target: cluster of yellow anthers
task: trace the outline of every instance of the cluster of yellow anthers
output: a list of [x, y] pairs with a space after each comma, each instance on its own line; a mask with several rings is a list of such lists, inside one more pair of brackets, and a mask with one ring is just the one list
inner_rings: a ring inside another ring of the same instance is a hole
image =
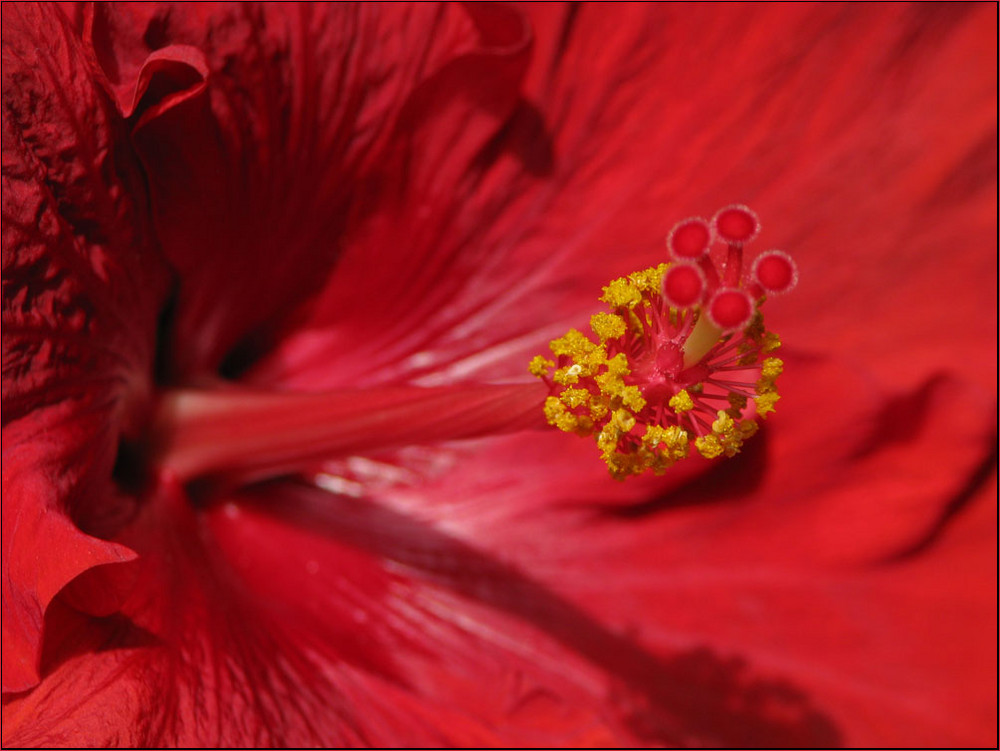
[[543, 408], [548, 422], [560, 430], [584, 436], [593, 435], [612, 476], [618, 479], [652, 470], [659, 475], [676, 462], [689, 456], [692, 445], [703, 457], [734, 456], [758, 427], [755, 417], [766, 417], [779, 397], [775, 386], [783, 361], [768, 355], [781, 345], [777, 336], [765, 330], [759, 308], [763, 296], [753, 303], [746, 326], [725, 333], [697, 306], [682, 311], [668, 304], [662, 291], [664, 276], [671, 264], [662, 264], [610, 282], [600, 299], [609, 305], [610, 312], [595, 314], [590, 321], [597, 343], [575, 329], [550, 343], [554, 360], [537, 355], [528, 366], [531, 373], [544, 380], [551, 390]]

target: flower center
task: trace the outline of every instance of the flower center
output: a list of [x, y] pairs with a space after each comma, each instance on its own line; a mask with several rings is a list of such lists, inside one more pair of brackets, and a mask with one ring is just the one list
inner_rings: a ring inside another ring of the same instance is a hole
[[[775, 385], [783, 363], [769, 354], [781, 345], [777, 336], [765, 330], [761, 309], [767, 293], [778, 294], [791, 290], [798, 278], [793, 260], [780, 250], [761, 253], [745, 276], [743, 266], [743, 247], [759, 233], [759, 220], [748, 207], [735, 205], [720, 210], [710, 222], [696, 217], [677, 224], [666, 240], [672, 261], [611, 281], [600, 298], [610, 309], [592, 316], [591, 327], [597, 342], [574, 329], [549, 344], [555, 358], [534, 357], [528, 369], [549, 387], [544, 411], [548, 422], [563, 431], [594, 437], [612, 475], [617, 479], [649, 470], [659, 473], [689, 455], [691, 443], [703, 457], [733, 456], [758, 428], [756, 417], [765, 418], [779, 398]], [[725, 245], [723, 263], [713, 260], [713, 245]]]

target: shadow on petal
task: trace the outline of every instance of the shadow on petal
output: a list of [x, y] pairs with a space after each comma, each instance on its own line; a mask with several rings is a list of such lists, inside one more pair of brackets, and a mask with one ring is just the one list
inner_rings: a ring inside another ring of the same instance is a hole
[[707, 745], [836, 746], [842, 741], [833, 721], [812, 704], [808, 696], [787, 680], [762, 677], [741, 657], [724, 657], [705, 646], [662, 657], [649, 651], [628, 634], [615, 633], [586, 612], [512, 566], [484, 554], [455, 537], [369, 500], [319, 492], [312, 488], [275, 484], [258, 487], [245, 501], [286, 524], [304, 528], [411, 570], [417, 576], [523, 621], [601, 669], [612, 679], [612, 701], [633, 733], [656, 742]]

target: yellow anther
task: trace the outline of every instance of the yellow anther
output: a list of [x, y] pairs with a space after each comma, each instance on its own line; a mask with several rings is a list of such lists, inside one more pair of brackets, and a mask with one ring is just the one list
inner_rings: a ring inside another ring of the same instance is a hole
[[782, 373], [783, 363], [780, 359], [772, 357], [764, 360], [761, 369], [761, 378], [773, 381]]
[[651, 448], [655, 448], [659, 445], [664, 442], [665, 435], [667, 429], [658, 425], [648, 425], [642, 440], [645, 445]]
[[676, 413], [683, 413], [692, 410], [695, 405], [689, 394], [686, 390], [682, 389], [669, 400], [668, 404]]
[[601, 398], [592, 400], [589, 409], [591, 418], [594, 420], [601, 420], [608, 414], [609, 410], [608, 400], [602, 396]]
[[620, 395], [623, 405], [635, 413], [640, 412], [646, 405], [646, 401], [643, 397], [640, 390], [634, 386], [626, 386], [620, 390]]
[[539, 354], [530, 361], [528, 369], [531, 374], [540, 377], [546, 375], [550, 368], [555, 366], [554, 362], [546, 359]]
[[612, 358], [606, 361], [608, 373], [620, 378], [624, 376], [629, 375], [630, 371], [627, 358], [625, 354], [619, 353]]
[[759, 429], [758, 423], [751, 419], [741, 420], [739, 424], [739, 429], [743, 440], [748, 439], [757, 433]]
[[627, 279], [617, 279], [610, 282], [608, 286], [603, 288], [602, 301], [608, 303], [612, 309], [628, 308], [633, 307], [641, 302], [642, 298], [640, 291], [633, 286]]
[[756, 384], [756, 390], [758, 394], [764, 394], [776, 390], [775, 381], [782, 371], [783, 364], [781, 360], [777, 358], [766, 358], [762, 364], [761, 375]]
[[658, 266], [645, 269], [640, 271], [633, 272], [626, 278], [635, 288], [641, 292], [652, 292], [659, 293], [662, 282], [662, 278], [668, 268], [668, 264], [661, 264]]
[[652, 449], [659, 449], [663, 457], [672, 463], [688, 456], [689, 448], [689, 435], [684, 429], [677, 426], [662, 427], [655, 425], [649, 425], [642, 441]]
[[562, 355], [571, 357], [575, 359], [581, 359], [594, 350], [596, 345], [584, 335], [575, 329], [571, 329], [564, 336], [554, 340], [550, 343], [550, 347], [553, 353], [558, 356]]
[[757, 426], [752, 420], [745, 420], [738, 423], [728, 414], [724, 411], [718, 411], [716, 420], [712, 423], [712, 433], [696, 439], [695, 446], [704, 458], [714, 459], [723, 454], [731, 457], [738, 453], [743, 443], [744, 439], [756, 432]]
[[628, 411], [624, 409], [619, 409], [613, 413], [611, 421], [609, 425], [619, 430], [624, 434], [632, 430], [636, 423], [635, 417]]
[[710, 435], [702, 436], [696, 439], [695, 445], [702, 456], [708, 459], [718, 458], [725, 450], [715, 435], [711, 434]]
[[620, 436], [620, 431], [610, 424], [600, 432], [596, 438], [597, 444], [604, 454], [612, 453], [616, 450]]
[[674, 461], [676, 461], [687, 457], [689, 452], [689, 435], [687, 431], [677, 426], [670, 426], [667, 430], [663, 440], [664, 450], [664, 454]]
[[780, 398], [779, 394], [775, 391], [771, 391], [762, 394], [755, 399], [757, 414], [763, 418], [774, 411], [774, 405]]
[[712, 424], [713, 432], [717, 437], [720, 443], [724, 449], [727, 456], [733, 456], [739, 452], [743, 442], [744, 432], [742, 424], [737, 424], [732, 416], [721, 410], [718, 414], [718, 419]]
[[585, 389], [573, 388], [567, 388], [560, 394], [560, 401], [570, 408], [574, 408], [588, 404], [590, 400], [591, 396], [590, 392]]
[[731, 433], [735, 427], [734, 419], [723, 411], [719, 411], [716, 419], [712, 424], [712, 429], [715, 434], [724, 435]]
[[625, 388], [621, 377], [611, 372], [606, 372], [595, 377], [594, 380], [603, 395], [610, 397], [617, 397], [621, 395], [621, 391]]
[[593, 431], [594, 424], [590, 416], [579, 416], [568, 410], [565, 404], [555, 397], [547, 397], [543, 408], [548, 423], [556, 427], [563, 432], [575, 433], [581, 435], [590, 435]]
[[[590, 376], [594, 375], [601, 371], [608, 363], [606, 348], [602, 345], [596, 347], [578, 362], [583, 369], [585, 375]], [[626, 362], [626, 370], [627, 368], [627, 360]]]
[[591, 328], [598, 336], [602, 342], [612, 339], [618, 338], [625, 334], [626, 330], [626, 324], [623, 318], [619, 315], [604, 313], [597, 313], [591, 317]]
[[556, 397], [550, 396], [546, 398], [543, 409], [546, 419], [549, 424], [556, 425], [558, 418], [565, 414], [567, 410], [565, 405]]
[[781, 341], [779, 336], [772, 332], [766, 332], [764, 336], [764, 341], [762, 346], [762, 350], [765, 354], [770, 353], [781, 347]]
[[579, 364], [574, 363], [573, 365], [556, 370], [553, 376], [553, 380], [560, 385], [567, 385], [576, 384], [583, 369]]
[[569, 412], [558, 417], [554, 423], [556, 427], [564, 432], [568, 432], [577, 433], [579, 426], [578, 418]]

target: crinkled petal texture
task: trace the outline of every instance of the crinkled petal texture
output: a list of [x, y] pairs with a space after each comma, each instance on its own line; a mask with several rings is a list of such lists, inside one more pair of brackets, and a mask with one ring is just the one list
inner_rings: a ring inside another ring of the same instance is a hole
[[[125, 144], [123, 126], [109, 98], [96, 86], [81, 46], [57, 10], [18, 5], [4, 11], [3, 84], [3, 681], [4, 690], [23, 690], [37, 683], [37, 660], [44, 609], [63, 586], [93, 568], [129, 560], [135, 555], [123, 546], [94, 537], [119, 524], [128, 507], [110, 482], [120, 436], [137, 428], [136, 406], [146, 398], [158, 310], [166, 273], [156, 254], [146, 252], [143, 180]], [[98, 611], [115, 605], [91, 592], [90, 603]]]
[[995, 318], [995, 173], [988, 168], [996, 124], [994, 6], [527, 6], [522, 16], [504, 8], [283, 6], [205, 6], [97, 8], [78, 28], [146, 172], [157, 237], [179, 278], [167, 358], [177, 378], [224, 372], [263, 386], [305, 389], [516, 378], [549, 336], [583, 323], [606, 279], [662, 259], [662, 236], [674, 220], [742, 199], [766, 220], [761, 242], [795, 252], [803, 279], [795, 295], [768, 302], [769, 323], [791, 342], [778, 415], [739, 457], [719, 466], [701, 462], [661, 479], [613, 484], [587, 442], [535, 434], [330, 460], [318, 475], [199, 495], [162, 482], [114, 541], [139, 555], [131, 597], [111, 616], [84, 615], [76, 597], [58, 597], [47, 612], [41, 684], [5, 704], [4, 741], [13, 745], [312, 745], [985, 745], [996, 734]]

